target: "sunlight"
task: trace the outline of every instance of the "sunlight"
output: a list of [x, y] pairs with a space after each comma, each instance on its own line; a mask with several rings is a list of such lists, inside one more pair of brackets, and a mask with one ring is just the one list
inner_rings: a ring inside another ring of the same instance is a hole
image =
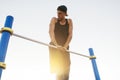
[[54, 74], [50, 74], [49, 79], [50, 80], [56, 80], [56, 75]]

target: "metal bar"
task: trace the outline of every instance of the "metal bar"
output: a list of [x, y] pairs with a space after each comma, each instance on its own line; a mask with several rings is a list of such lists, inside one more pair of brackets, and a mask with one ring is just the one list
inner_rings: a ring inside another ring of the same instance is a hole
[[[30, 38], [17, 34], [13, 33], [13, 37], [14, 36], [24, 39], [34, 42], [40, 44], [51, 47], [56, 48], [58, 47], [51, 45], [50, 45], [46, 43], [41, 42]], [[67, 52], [81, 56], [88, 58], [91, 58], [91, 56], [84, 55], [79, 53], [68, 50], [66, 50]]]
[[[93, 69], [95, 77], [96, 80], [101, 80], [100, 77], [97, 66], [96, 61], [96, 59], [91, 59]], [[89, 50], [90, 56], [94, 56], [94, 53], [92, 48], [89, 48]]]
[[[6, 55], [8, 45], [10, 36], [10, 32], [6, 31], [3, 31], [2, 34], [0, 44], [0, 62], [4, 63]], [[8, 28], [12, 28], [13, 18], [12, 16], [7, 16], [6, 18], [5, 25], [4, 26]], [[2, 73], [2, 69], [4, 68], [0, 67], [0, 80], [1, 80]]]

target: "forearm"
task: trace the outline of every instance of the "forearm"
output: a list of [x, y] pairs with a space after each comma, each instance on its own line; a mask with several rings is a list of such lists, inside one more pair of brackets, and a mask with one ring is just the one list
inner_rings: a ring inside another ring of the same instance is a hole
[[73, 35], [69, 35], [66, 42], [63, 47], [67, 48], [68, 47], [70, 42], [71, 42], [72, 36]]
[[54, 33], [50, 32], [49, 34], [51, 39], [51, 43], [52, 41], [56, 46], [57, 44]]

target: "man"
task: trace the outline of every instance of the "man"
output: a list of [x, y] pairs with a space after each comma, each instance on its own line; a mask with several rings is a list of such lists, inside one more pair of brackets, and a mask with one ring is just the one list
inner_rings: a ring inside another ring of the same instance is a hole
[[64, 5], [60, 5], [62, 6], [58, 6], [57, 11], [57, 16], [58, 16], [57, 18], [55, 17], [52, 18], [50, 24], [49, 32], [51, 40], [50, 44], [58, 47], [57, 48], [57, 49], [49, 47], [51, 48], [49, 48], [50, 52], [50, 68], [51, 72], [56, 74], [56, 76], [57, 80], [69, 80], [70, 63], [70, 54], [65, 50], [69, 49], [69, 45], [72, 38], [72, 34], [73, 26], [72, 21], [71, 19], [67, 19], [66, 16], [68, 16], [67, 13], [67, 7]]

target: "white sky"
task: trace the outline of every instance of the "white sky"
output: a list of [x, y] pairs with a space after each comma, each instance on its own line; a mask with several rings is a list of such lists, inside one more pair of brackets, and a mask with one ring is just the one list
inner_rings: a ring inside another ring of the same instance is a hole
[[[97, 63], [101, 79], [102, 80], [120, 80], [120, 75], [119, 77], [120, 69], [119, 57], [120, 49], [120, 0], [66, 0], [52, 0], [54, 1], [46, 0], [0, 0], [0, 28], [4, 26], [4, 22], [7, 15], [11, 15], [14, 16], [14, 20], [13, 29], [15, 33], [35, 39], [44, 42], [49, 43], [50, 40], [48, 32], [50, 19], [54, 16], [56, 16], [56, 9], [58, 5], [65, 4], [68, 8], [68, 14], [70, 18], [72, 18], [74, 26], [74, 32], [72, 41], [70, 45], [70, 50], [71, 50], [87, 55], [89, 55], [88, 48], [92, 47], [94, 50], [95, 54], [97, 57]], [[2, 80], [35, 80], [50, 80], [49, 77], [49, 56], [48, 47], [43, 46], [35, 43], [18, 38], [12, 36], [10, 40], [6, 58], [7, 69], [3, 71]], [[70, 80], [95, 80], [90, 60], [83, 57], [77, 56], [72, 54], [71, 57], [71, 63], [72, 61], [71, 67]]]

